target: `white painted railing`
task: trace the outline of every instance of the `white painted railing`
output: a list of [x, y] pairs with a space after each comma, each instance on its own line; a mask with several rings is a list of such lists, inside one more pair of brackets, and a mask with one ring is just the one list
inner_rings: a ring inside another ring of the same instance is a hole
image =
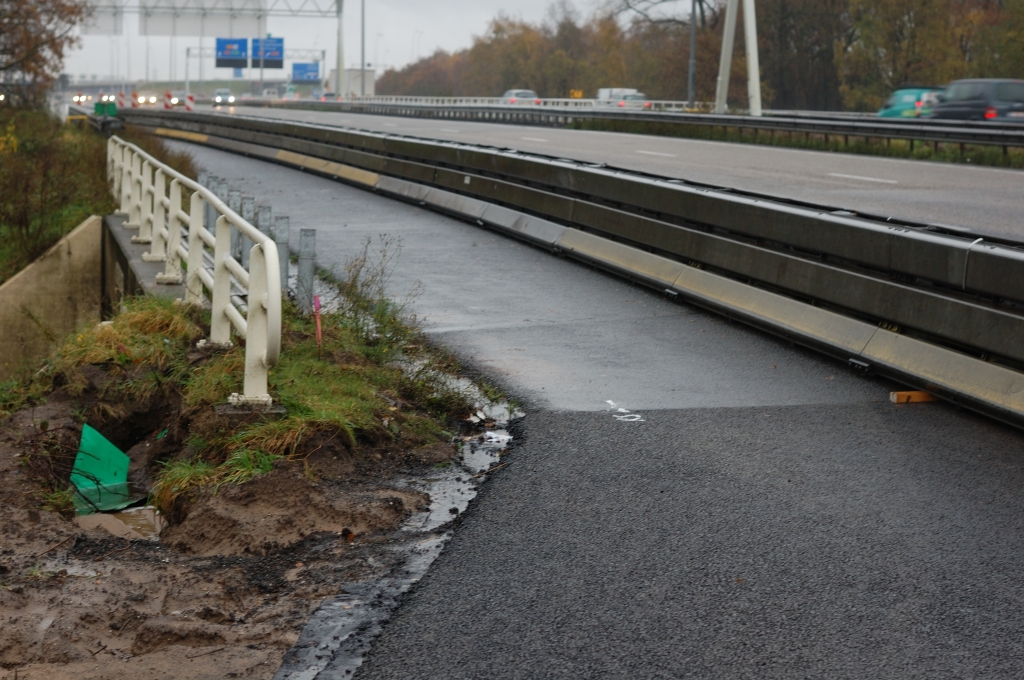
[[[120, 212], [128, 216], [123, 227], [139, 229], [132, 242], [151, 245], [143, 257], [146, 261], [166, 262], [164, 272], [155, 277], [158, 284], [185, 284], [184, 301], [191, 304], [209, 304], [212, 313], [210, 338], [201, 342], [208, 345], [230, 347], [233, 330], [245, 339], [245, 373], [243, 394], [232, 394], [229, 401], [237, 405], [269, 406], [272, 402], [268, 389], [268, 370], [276, 364], [280, 354], [282, 286], [278, 250], [274, 241], [240, 216], [209, 190], [147, 154], [138, 147], [113, 136], [108, 141], [108, 174], [114, 195], [120, 202]], [[231, 255], [232, 230], [236, 230], [254, 244], [248, 254], [248, 269]], [[213, 209], [215, 225], [204, 224], [207, 205]], [[188, 211], [182, 208], [187, 195]]]

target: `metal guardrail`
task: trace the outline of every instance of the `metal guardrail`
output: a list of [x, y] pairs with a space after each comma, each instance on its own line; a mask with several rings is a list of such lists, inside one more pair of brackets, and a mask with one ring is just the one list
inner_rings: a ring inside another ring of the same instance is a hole
[[[158, 284], [185, 284], [184, 302], [192, 304], [209, 304], [211, 308], [211, 336], [201, 343], [211, 346], [231, 347], [232, 330], [245, 339], [245, 371], [243, 394], [232, 394], [229, 400], [234, 405], [267, 406], [273, 404], [268, 389], [268, 370], [278, 362], [281, 345], [282, 286], [278, 250], [274, 241], [245, 220], [208, 189], [172, 169], [134, 145], [112, 135], [107, 142], [108, 174], [114, 196], [119, 200], [121, 214], [128, 215], [123, 227], [140, 230], [133, 242], [151, 246], [143, 256], [146, 261], [166, 263], [165, 270], [155, 278]], [[232, 234], [234, 230], [254, 243], [248, 254], [248, 269], [232, 255]]]
[[[436, 98], [376, 97], [337, 102], [297, 101], [237, 101], [234, 106], [308, 109], [395, 116], [550, 126], [569, 126], [579, 122], [599, 120], [730, 129], [772, 136], [778, 133], [823, 136], [825, 140], [858, 138], [910, 141], [912, 150], [915, 142], [1003, 147], [1004, 153], [1010, 148], [1024, 148], [1024, 121], [1020, 124], [915, 118], [911, 120], [833, 116], [829, 114], [771, 115], [757, 117], [744, 115], [703, 113], [671, 108], [640, 108], [592, 105], [593, 100], [541, 100], [540, 104], [510, 105], [501, 98], [460, 98], [460, 104], [424, 103]], [[664, 107], [684, 104], [680, 102], [660, 102]]]

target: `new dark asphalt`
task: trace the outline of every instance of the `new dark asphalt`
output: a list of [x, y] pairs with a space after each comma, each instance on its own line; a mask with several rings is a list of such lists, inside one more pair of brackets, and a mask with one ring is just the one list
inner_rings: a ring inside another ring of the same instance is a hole
[[411, 306], [434, 336], [525, 401], [527, 416], [519, 424], [509, 466], [496, 473], [467, 513], [448, 548], [396, 613], [356, 676], [360, 678], [923, 678], [1014, 678], [1024, 676], [1024, 589], [1024, 438], [1021, 433], [942, 403], [889, 405], [890, 384], [858, 376], [839, 364], [579, 265], [469, 225], [310, 175], [201, 148], [188, 147], [202, 164], [291, 217], [292, 230], [317, 228], [319, 263], [335, 267], [360, 250], [364, 238], [384, 232], [403, 239], [401, 260], [391, 284], [399, 295], [419, 281], [423, 291]]
[[644, 411], [644, 422], [620, 422], [603, 413], [529, 413], [510, 467], [493, 477], [440, 559], [386, 628], [357, 678], [1011, 678], [1024, 674], [1021, 539], [1023, 515], [1021, 436], [945, 406], [903, 409], [873, 404]]

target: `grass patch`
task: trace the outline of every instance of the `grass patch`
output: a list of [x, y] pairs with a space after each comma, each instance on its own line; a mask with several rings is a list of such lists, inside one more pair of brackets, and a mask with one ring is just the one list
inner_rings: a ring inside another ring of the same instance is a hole
[[[0, 407], [7, 413], [39, 403], [56, 389], [75, 401], [74, 419], [92, 424], [113, 423], [133, 428], [152, 411], [174, 417], [171, 422], [149, 423], [145, 438], [163, 429], [179, 450], [159, 468], [152, 491], [153, 502], [167, 514], [199, 493], [214, 493], [225, 484], [238, 484], [270, 471], [279, 460], [301, 460], [326, 447], [357, 458], [371, 451], [406, 450], [452, 440], [452, 419], [466, 417], [474, 408], [476, 395], [453, 375], [458, 367], [451, 355], [430, 346], [416, 326], [404, 314], [409, 299], [395, 300], [386, 296], [387, 268], [395, 263], [392, 255], [370, 259], [370, 244], [336, 281], [341, 293], [322, 317], [322, 345], [317, 344], [314, 320], [299, 313], [289, 302], [284, 305], [281, 359], [270, 373], [270, 391], [274, 401], [288, 408], [285, 418], [269, 419], [257, 416], [240, 421], [215, 414], [214, 405], [225, 404], [230, 393], [240, 391], [244, 373], [244, 349], [239, 342], [227, 351], [210, 353], [196, 349], [196, 342], [209, 333], [208, 311], [160, 298], [131, 298], [115, 318], [69, 337], [30, 379], [0, 384]], [[60, 491], [66, 488], [77, 440], [64, 429], [58, 442], [41, 435], [33, 454], [27, 456], [35, 478], [45, 487], [43, 504], [63, 513], [69, 506]], [[388, 239], [381, 248], [394, 247]]]

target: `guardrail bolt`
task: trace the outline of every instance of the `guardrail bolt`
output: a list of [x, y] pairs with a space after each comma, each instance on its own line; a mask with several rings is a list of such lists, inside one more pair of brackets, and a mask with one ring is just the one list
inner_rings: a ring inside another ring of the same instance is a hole
[[289, 289], [290, 237], [290, 221], [288, 216], [277, 216], [274, 221], [273, 234], [272, 234], [278, 249], [278, 253], [282, 286], [283, 291]]
[[313, 310], [316, 229], [301, 229], [300, 234], [297, 288], [296, 292], [297, 300], [300, 310], [304, 314], [310, 314]]

